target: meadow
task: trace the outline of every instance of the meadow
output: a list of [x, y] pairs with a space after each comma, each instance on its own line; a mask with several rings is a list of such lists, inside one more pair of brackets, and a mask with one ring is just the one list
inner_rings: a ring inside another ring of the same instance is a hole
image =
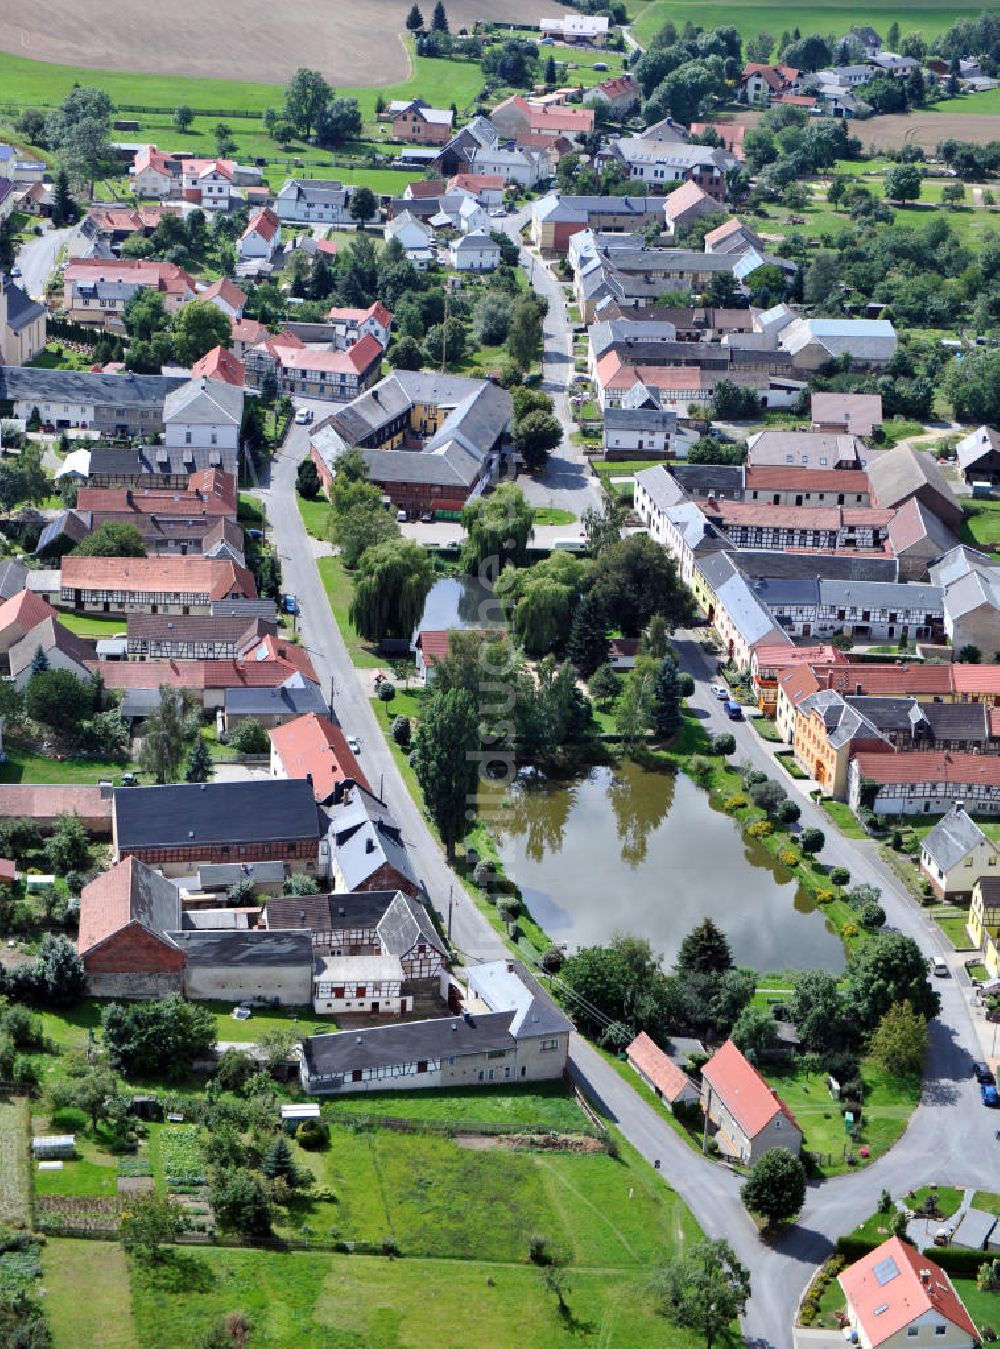
[[689, 20], [708, 30], [725, 24], [737, 27], [745, 39], [764, 30], [779, 38], [782, 32], [797, 25], [804, 32], [844, 34], [852, 25], [872, 25], [882, 36], [893, 22], [898, 22], [904, 31], [921, 31], [928, 40], [946, 30], [958, 17], [978, 17], [983, 6], [975, 0], [959, 0], [948, 6], [929, 0], [913, 0], [912, 4], [897, 0], [874, 0], [871, 5], [862, 6], [851, 0], [820, 0], [803, 13], [796, 13], [779, 3], [759, 3], [755, 0], [702, 0], [698, 4], [688, 0], [653, 0], [650, 4], [636, 6], [632, 30], [639, 43], [647, 43], [669, 19], [679, 28]]

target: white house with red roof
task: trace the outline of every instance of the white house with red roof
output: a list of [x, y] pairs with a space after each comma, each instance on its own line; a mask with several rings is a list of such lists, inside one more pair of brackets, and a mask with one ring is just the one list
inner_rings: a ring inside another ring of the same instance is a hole
[[731, 1040], [727, 1040], [714, 1054], [702, 1071], [701, 1106], [707, 1118], [717, 1128], [716, 1139], [721, 1152], [749, 1165], [755, 1163], [763, 1153], [773, 1148], [783, 1148], [798, 1156], [801, 1150], [803, 1134], [789, 1109]]
[[245, 376], [244, 365], [232, 351], [221, 346], [216, 346], [194, 364], [191, 371], [192, 379], [204, 378], [224, 382], [240, 389], [244, 387]]
[[161, 199], [179, 194], [181, 178], [180, 162], [172, 156], [159, 150], [153, 144], [139, 147], [129, 171], [135, 196]]
[[502, 137], [518, 140], [525, 134], [534, 134], [549, 137], [564, 136], [568, 138], [593, 131], [595, 114], [593, 108], [576, 108], [563, 105], [549, 105], [526, 99], [520, 95], [514, 95], [497, 106], [489, 118]]
[[332, 307], [325, 318], [335, 331], [334, 344], [340, 349], [345, 349], [357, 342], [366, 334], [374, 337], [383, 348], [387, 348], [392, 325], [393, 315], [384, 305], [377, 301], [366, 308]]
[[233, 192], [236, 165], [229, 159], [187, 159], [182, 161], [181, 192], [182, 199], [206, 210], [228, 210], [235, 199], [239, 199], [239, 194]]
[[247, 297], [244, 291], [231, 278], [223, 277], [198, 293], [197, 298], [211, 303], [221, 310], [235, 323], [241, 320]]
[[837, 1278], [845, 1297], [849, 1325], [863, 1349], [895, 1349], [913, 1345], [941, 1345], [948, 1349], [972, 1349], [980, 1343], [979, 1333], [948, 1275], [930, 1257], [895, 1236], [844, 1270]]
[[584, 93], [583, 101], [584, 105], [600, 105], [617, 115], [626, 115], [639, 105], [641, 94], [640, 88], [634, 76], [630, 72], [607, 79]]
[[280, 245], [281, 223], [275, 212], [266, 206], [252, 216], [244, 232], [237, 243], [237, 254], [241, 262], [263, 261], [270, 262]]
[[504, 198], [505, 178], [501, 173], [473, 173], [458, 173], [450, 179], [447, 185], [447, 193], [464, 192], [471, 194], [480, 205], [488, 209], [502, 206]]
[[261, 344], [249, 353], [246, 364], [248, 384], [256, 388], [266, 371], [274, 372], [282, 393], [339, 401], [350, 401], [370, 388], [379, 378], [384, 348], [371, 333], [365, 333], [360, 340], [344, 350], [287, 342], [284, 334]]

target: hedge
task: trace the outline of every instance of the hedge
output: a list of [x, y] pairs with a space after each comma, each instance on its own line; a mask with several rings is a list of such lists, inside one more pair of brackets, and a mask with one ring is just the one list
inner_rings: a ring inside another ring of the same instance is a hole
[[[948, 1273], [961, 1278], [975, 1278], [981, 1265], [992, 1258], [990, 1253], [958, 1247], [938, 1247], [930, 1246], [923, 1252]], [[835, 1246], [837, 1253], [852, 1263], [868, 1254], [883, 1242], [852, 1234], [837, 1238]]]

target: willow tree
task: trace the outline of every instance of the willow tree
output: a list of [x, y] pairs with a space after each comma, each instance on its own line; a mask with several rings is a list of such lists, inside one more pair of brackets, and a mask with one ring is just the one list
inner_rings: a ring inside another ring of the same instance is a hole
[[376, 643], [386, 638], [409, 638], [420, 619], [433, 581], [433, 567], [427, 552], [414, 541], [394, 537], [365, 550], [358, 563], [354, 595], [350, 608], [350, 619], [361, 637]]

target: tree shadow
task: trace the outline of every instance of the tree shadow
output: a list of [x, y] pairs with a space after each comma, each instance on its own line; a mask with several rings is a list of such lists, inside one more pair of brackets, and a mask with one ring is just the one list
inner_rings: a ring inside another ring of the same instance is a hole
[[150, 1286], [160, 1291], [173, 1294], [207, 1293], [213, 1291], [219, 1282], [209, 1265], [193, 1254], [172, 1248], [164, 1252], [160, 1259], [147, 1265], [147, 1279]]

